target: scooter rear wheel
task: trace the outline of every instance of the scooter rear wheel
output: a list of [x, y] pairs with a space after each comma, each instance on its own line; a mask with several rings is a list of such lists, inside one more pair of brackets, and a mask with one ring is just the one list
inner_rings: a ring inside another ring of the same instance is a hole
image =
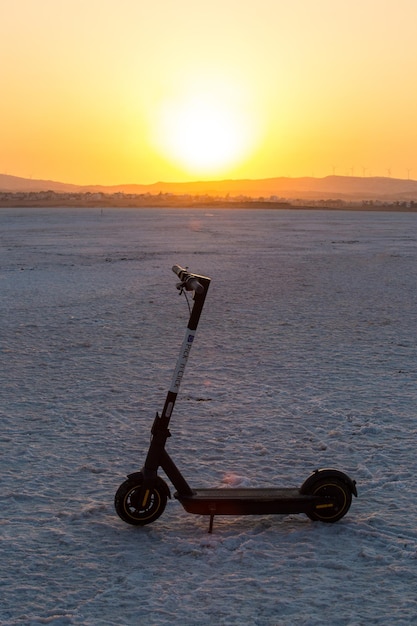
[[324, 499], [324, 502], [315, 506], [314, 510], [306, 513], [311, 520], [332, 523], [341, 519], [348, 511], [350, 507], [352, 499], [352, 494], [349, 486], [337, 478], [328, 477], [319, 479], [315, 483], [310, 490], [310, 494]]
[[147, 499], [147, 503], [144, 507], [139, 500], [142, 485], [142, 481], [136, 478], [130, 478], [121, 484], [116, 493], [115, 498], [115, 508], [117, 513], [122, 520], [130, 524], [140, 526], [152, 523], [161, 516], [165, 509], [167, 501], [167, 488], [162, 479], [158, 478], [158, 482], [162, 483], [153, 487], [150, 492]]

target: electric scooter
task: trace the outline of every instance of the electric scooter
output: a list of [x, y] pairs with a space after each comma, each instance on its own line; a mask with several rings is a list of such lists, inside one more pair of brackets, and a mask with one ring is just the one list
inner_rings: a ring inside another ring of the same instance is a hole
[[214, 516], [223, 515], [306, 514], [310, 519], [331, 523], [340, 520], [349, 510], [353, 496], [357, 496], [356, 482], [341, 471], [329, 468], [317, 469], [307, 478], [300, 488], [280, 488], [272, 487], [250, 488], [192, 488], [188, 483], [165, 449], [167, 439], [171, 434], [168, 428], [187, 362], [192, 346], [211, 280], [207, 277], [192, 273], [176, 264], [172, 269], [179, 279], [177, 286], [181, 293], [193, 292], [192, 298], [193, 302], [188, 323], [162, 413], [157, 413], [151, 431], [151, 441], [143, 468], [139, 471], [128, 475], [115, 494], [115, 510], [122, 520], [130, 524], [140, 526], [152, 523], [161, 516], [171, 495], [168, 485], [157, 473], [160, 467], [177, 490], [174, 495], [188, 513], [210, 516], [208, 533], [212, 533]]

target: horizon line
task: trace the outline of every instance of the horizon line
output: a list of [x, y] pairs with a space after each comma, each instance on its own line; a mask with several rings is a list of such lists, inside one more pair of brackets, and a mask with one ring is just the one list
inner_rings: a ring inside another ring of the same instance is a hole
[[[417, 180], [410, 177], [405, 178], [389, 175], [373, 175], [337, 174], [335, 173], [322, 176], [308, 175], [299, 176], [281, 175], [261, 177], [223, 178], [201, 178], [190, 180], [158, 180], [151, 183], [134, 182], [116, 183], [107, 184], [103, 183], [92, 183], [82, 184], [49, 178], [36, 178], [1, 172], [0, 176], [35, 182], [48, 182], [81, 188], [96, 187], [116, 187], [131, 186], [150, 187], [165, 184], [179, 185], [236, 182], [248, 182], [276, 180], [282, 179], [287, 180], [322, 180], [334, 178], [343, 179], [350, 179], [369, 180], [380, 179], [395, 180], [407, 182], [417, 182]], [[411, 168], [406, 170], [410, 172]]]

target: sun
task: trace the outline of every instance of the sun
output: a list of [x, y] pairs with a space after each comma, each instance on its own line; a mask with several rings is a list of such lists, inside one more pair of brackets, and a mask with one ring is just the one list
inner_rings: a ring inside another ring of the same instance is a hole
[[176, 97], [164, 101], [160, 108], [157, 123], [157, 142], [159, 151], [167, 158], [184, 171], [192, 175], [219, 175], [235, 167], [249, 155], [254, 139], [253, 124], [250, 123], [250, 116], [234, 93], [223, 89], [213, 89], [212, 85], [210, 89], [189, 90]]
[[176, 112], [171, 128], [171, 149], [178, 159], [189, 168], [199, 170], [210, 170], [224, 167], [239, 157], [242, 141], [239, 133], [240, 129], [237, 121], [226, 107], [208, 96], [197, 96], [182, 104]]

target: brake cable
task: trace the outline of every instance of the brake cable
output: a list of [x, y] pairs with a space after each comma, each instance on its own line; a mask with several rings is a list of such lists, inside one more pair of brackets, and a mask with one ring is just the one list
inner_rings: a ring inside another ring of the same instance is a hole
[[189, 312], [190, 316], [191, 314], [191, 307], [190, 302], [188, 297], [187, 292], [185, 288], [185, 283], [182, 283], [179, 289], [179, 293], [180, 297], [183, 293], [184, 294], [187, 304]]

